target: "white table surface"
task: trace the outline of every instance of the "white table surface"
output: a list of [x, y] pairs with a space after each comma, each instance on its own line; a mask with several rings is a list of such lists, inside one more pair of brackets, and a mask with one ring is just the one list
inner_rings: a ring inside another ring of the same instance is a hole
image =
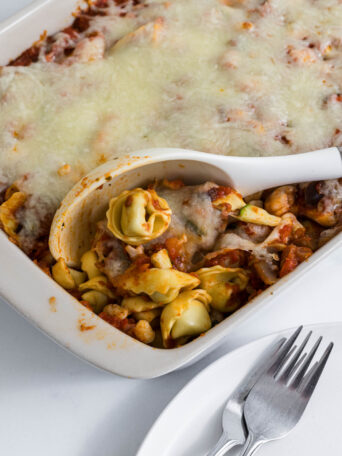
[[[226, 343], [205, 359], [186, 369], [158, 379], [145, 381], [124, 379], [101, 371], [85, 363], [62, 349], [34, 328], [6, 304], [0, 300], [0, 430], [1, 454], [8, 456], [133, 456], [147, 432], [164, 407], [191, 378], [210, 363], [225, 353], [245, 343], [267, 334], [303, 323], [342, 321], [341, 281], [342, 277], [342, 247], [337, 252], [308, 274], [296, 290], [292, 289], [275, 302], [273, 310], [259, 313], [227, 338]], [[31, 0], [0, 0], [0, 21], [29, 4]]]

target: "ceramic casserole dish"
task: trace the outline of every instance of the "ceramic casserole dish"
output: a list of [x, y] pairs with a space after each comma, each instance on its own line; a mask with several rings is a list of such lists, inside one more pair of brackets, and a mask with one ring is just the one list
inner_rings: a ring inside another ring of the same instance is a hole
[[[206, 333], [203, 337], [199, 337], [186, 345], [172, 350], [157, 349], [143, 344], [112, 327], [82, 305], [46, 275], [18, 248], [8, 240], [4, 233], [0, 230], [0, 256], [1, 260], [0, 295], [21, 314], [42, 331], [62, 346], [96, 366], [119, 375], [136, 378], [151, 378], [160, 376], [194, 362], [223, 342], [225, 337], [253, 314], [271, 305], [276, 305], [276, 299], [290, 287], [297, 286], [311, 268], [318, 267], [323, 258], [342, 247], [342, 234], [338, 235], [315, 253], [310, 259], [302, 264], [288, 276], [283, 278], [245, 306]], [[0, 47], [1, 51], [0, 64], [4, 65], [12, 58], [27, 48], [30, 43], [34, 42], [45, 29], [51, 35], [71, 23], [71, 14], [80, 4], [75, 0], [44, 0], [35, 2], [29, 7], [0, 25]]]

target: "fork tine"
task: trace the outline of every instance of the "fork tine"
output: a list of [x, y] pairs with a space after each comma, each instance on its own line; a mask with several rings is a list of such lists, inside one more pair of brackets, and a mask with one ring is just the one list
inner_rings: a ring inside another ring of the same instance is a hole
[[304, 353], [297, 362], [294, 367], [292, 371], [292, 375], [293, 374], [297, 371], [304, 361], [307, 355], [307, 353]]
[[299, 326], [296, 330], [282, 346], [279, 350], [276, 358], [274, 362], [268, 370], [268, 374], [273, 375], [275, 376], [283, 365], [285, 359], [298, 336], [303, 328], [303, 326]]
[[[295, 364], [292, 370], [292, 372], [290, 376], [294, 374], [300, 367], [303, 363], [307, 355], [307, 353], [304, 353], [300, 358]], [[288, 380], [283, 382], [284, 384], [288, 383], [289, 379], [286, 379]], [[278, 382], [278, 379], [277, 380]]]
[[310, 377], [312, 373], [317, 366], [318, 365], [318, 361], [316, 361], [310, 368], [306, 374], [303, 379], [300, 387], [299, 388], [299, 389], [303, 387], [305, 381], [306, 382], [308, 378], [309, 377]]
[[307, 356], [302, 366], [293, 379], [290, 386], [294, 389], [298, 388], [298, 387], [303, 379], [318, 348], [322, 340], [322, 337], [320, 336]]
[[297, 347], [296, 345], [294, 346], [293, 346], [285, 356], [281, 362], [276, 370], [277, 371], [272, 372], [272, 376], [275, 377], [276, 377], [279, 372], [284, 366], [287, 362], [292, 356], [295, 351], [296, 351]]
[[297, 345], [294, 345], [285, 356], [282, 361], [279, 367], [277, 372], [282, 369], [287, 362], [292, 356], [295, 351], [296, 351], [297, 347]]
[[[287, 382], [294, 371], [298, 366], [297, 362], [299, 359], [312, 334], [312, 331], [310, 331], [300, 346], [297, 350], [295, 354], [292, 358], [288, 365], [280, 376], [279, 381], [285, 383]], [[301, 358], [301, 363], [303, 360], [303, 358]]]
[[302, 385], [300, 385], [299, 390], [305, 398], [310, 398], [315, 388], [324, 369], [333, 348], [334, 344], [331, 342], [328, 346], [318, 363], [314, 367], [307, 377], [303, 381]]

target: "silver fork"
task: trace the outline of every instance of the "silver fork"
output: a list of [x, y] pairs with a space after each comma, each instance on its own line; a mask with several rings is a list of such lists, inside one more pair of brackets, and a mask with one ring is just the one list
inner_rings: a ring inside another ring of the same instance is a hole
[[262, 354], [252, 369], [230, 396], [224, 408], [222, 419], [222, 425], [223, 431], [221, 436], [217, 443], [207, 454], [207, 456], [222, 456], [229, 450], [235, 446], [245, 444], [247, 434], [244, 422], [243, 413], [243, 407], [247, 396], [256, 382], [267, 369], [275, 362], [276, 356], [284, 352], [279, 352], [280, 347], [283, 346], [286, 339], [282, 338], [276, 342]]
[[[300, 419], [309, 401], [323, 371], [327, 361], [333, 348], [333, 343], [329, 344], [321, 358], [310, 367], [317, 350], [322, 340], [320, 336], [309, 353], [302, 354], [307, 343], [312, 335], [311, 331], [297, 350], [287, 359], [284, 350], [280, 350], [276, 360], [266, 373], [261, 376], [252, 389], [245, 402], [244, 415], [247, 427], [249, 433], [243, 449], [239, 456], [250, 456], [264, 443], [284, 437], [293, 429]], [[298, 328], [292, 337], [296, 338], [302, 328]]]

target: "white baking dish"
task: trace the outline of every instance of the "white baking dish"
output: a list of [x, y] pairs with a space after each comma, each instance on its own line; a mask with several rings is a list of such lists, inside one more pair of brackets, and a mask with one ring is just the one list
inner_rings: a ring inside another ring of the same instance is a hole
[[[309, 269], [317, 266], [322, 259], [333, 251], [342, 246], [342, 233], [317, 252], [305, 263], [301, 265], [291, 274], [280, 281], [254, 300], [208, 332], [203, 336], [180, 348], [169, 350], [154, 349], [135, 340], [112, 327], [88, 310], [46, 275], [27, 257], [0, 232], [0, 294], [19, 312], [56, 341], [79, 356], [99, 367], [123, 376], [139, 378], [149, 378], [159, 376], [198, 360], [224, 340], [225, 336], [253, 314], [271, 304], [275, 305], [278, 296], [284, 292], [288, 287], [296, 285]], [[1, 51], [0, 64], [4, 64], [30, 46], [45, 29], [50, 34], [68, 25], [72, 19], [71, 13], [81, 2], [74, 0], [43, 0], [36, 2], [12, 18], [0, 24], [0, 47]]]

